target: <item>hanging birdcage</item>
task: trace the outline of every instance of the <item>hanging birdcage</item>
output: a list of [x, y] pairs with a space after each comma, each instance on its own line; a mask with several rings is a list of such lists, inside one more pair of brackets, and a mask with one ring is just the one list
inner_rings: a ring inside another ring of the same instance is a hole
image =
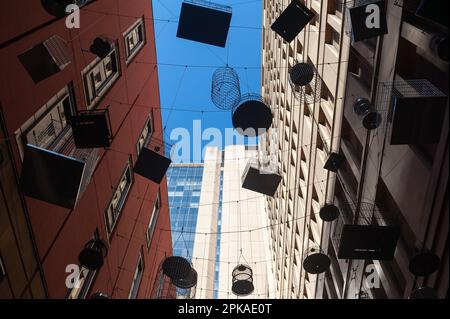
[[159, 267], [153, 288], [152, 295], [152, 299], [193, 299], [195, 296], [198, 276], [196, 271], [188, 260], [182, 257], [176, 256], [170, 256], [163, 261]]
[[233, 269], [232, 276], [232, 291], [235, 295], [240, 296], [246, 296], [250, 294], [254, 291], [253, 276], [253, 271], [249, 266], [244, 264], [240, 264]]
[[232, 117], [232, 124], [239, 134], [250, 137], [258, 136], [266, 132], [271, 126], [273, 119], [273, 115], [270, 107], [266, 105], [266, 104], [260, 94], [249, 93], [242, 95], [240, 102], [233, 110]]
[[376, 204], [372, 203], [362, 202], [357, 205], [353, 203], [343, 203], [339, 204], [340, 215], [334, 226], [332, 233], [332, 240], [338, 251], [337, 257], [340, 259], [353, 259], [390, 260], [393, 258], [400, 232], [400, 228], [396, 219], [387, 211], [381, 210]]
[[339, 213], [339, 209], [336, 205], [332, 204], [324, 204], [326, 205], [322, 206], [319, 212], [319, 215], [321, 219], [327, 222], [330, 222], [335, 220], [339, 217], [340, 211]]
[[165, 176], [168, 169], [171, 163], [171, 159], [165, 156], [166, 147], [170, 146], [161, 139], [154, 137], [156, 138], [151, 138], [147, 141], [142, 141], [142, 148], [138, 154], [138, 158], [135, 164], [134, 168], [134, 172], [139, 175], [144, 177], [156, 183], [160, 184]]
[[218, 69], [213, 73], [212, 81], [211, 98], [214, 105], [220, 109], [227, 110], [231, 110], [238, 105], [241, 99], [240, 82], [239, 77], [236, 71], [230, 67], [226, 66]]
[[80, 265], [90, 270], [98, 270], [103, 266], [104, 260], [107, 254], [107, 246], [104, 241], [97, 239], [92, 239], [86, 244], [83, 250], [79, 254], [78, 258]]
[[314, 65], [310, 63], [298, 62], [293, 66], [289, 68], [289, 82], [292, 88], [295, 97], [303, 103], [310, 104], [320, 101], [321, 97], [321, 92], [322, 80], [317, 70]]
[[321, 248], [317, 246], [318, 247], [310, 247], [305, 253], [305, 257], [303, 261], [303, 267], [306, 272], [313, 274], [319, 274], [324, 272], [328, 270], [330, 266], [331, 262], [329, 257], [325, 254]]
[[435, 290], [433, 288], [424, 286], [416, 289], [411, 292], [409, 300], [410, 299], [437, 299], [437, 295]]
[[428, 249], [424, 249], [420, 250], [416, 249], [412, 257], [409, 262], [409, 271], [416, 276], [428, 276], [438, 270], [440, 265], [440, 258], [434, 253]]
[[353, 33], [353, 28], [351, 19], [350, 10], [373, 3], [380, 1], [378, 0], [345, 0], [344, 3], [344, 9], [346, 10], [345, 15], [345, 22], [344, 20], [345, 25], [344, 29], [347, 36], [351, 37]]
[[360, 97], [356, 99], [355, 103], [353, 105], [353, 110], [355, 114], [362, 118], [362, 122], [363, 126], [368, 130], [372, 130], [376, 129], [380, 126], [382, 122], [382, 118], [381, 114], [377, 112], [372, 104], [368, 99]]

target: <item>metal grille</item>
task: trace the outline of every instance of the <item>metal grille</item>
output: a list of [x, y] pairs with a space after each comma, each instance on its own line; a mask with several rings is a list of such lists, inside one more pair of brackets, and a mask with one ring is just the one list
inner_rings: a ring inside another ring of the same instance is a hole
[[49, 53], [57, 65], [62, 70], [71, 63], [71, 55], [68, 49], [66, 44], [62, 38], [58, 36], [53, 36], [47, 40], [43, 43]]
[[207, 8], [218, 10], [231, 13], [232, 11], [232, 7], [224, 5], [218, 3], [214, 3], [210, 1], [196, 0], [185, 0], [184, 3], [187, 3], [200, 6]]

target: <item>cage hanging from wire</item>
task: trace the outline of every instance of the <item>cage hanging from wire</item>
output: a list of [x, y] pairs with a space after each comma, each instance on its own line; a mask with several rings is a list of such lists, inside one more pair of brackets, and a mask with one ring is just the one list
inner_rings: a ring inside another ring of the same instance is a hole
[[217, 108], [225, 110], [231, 110], [238, 105], [241, 99], [240, 80], [238, 74], [232, 67], [226, 66], [217, 69], [213, 74], [212, 78], [211, 97], [212, 101]]
[[331, 264], [330, 258], [327, 256], [319, 246], [309, 247], [305, 252], [305, 256], [303, 263], [303, 267], [306, 272], [313, 274], [319, 274], [324, 272], [328, 270]]
[[196, 270], [192, 266], [191, 262], [183, 257], [175, 256], [171, 256], [164, 259], [160, 265], [155, 280], [151, 297], [153, 299], [194, 299], [196, 293], [196, 289], [198, 277]]
[[252, 93], [243, 94], [239, 103], [232, 111], [232, 124], [239, 134], [252, 137], [261, 135], [267, 132], [271, 125], [273, 120], [273, 115], [271, 109], [264, 101], [264, 100], [260, 94]]
[[245, 296], [249, 295], [254, 291], [253, 276], [253, 270], [247, 265], [243, 264], [239, 264], [239, 265], [235, 267], [232, 273], [232, 291], [235, 295], [240, 296]]
[[322, 80], [315, 66], [310, 63], [298, 62], [293, 65], [288, 67], [289, 74], [288, 79], [295, 97], [303, 103], [312, 104], [321, 100], [321, 92]]

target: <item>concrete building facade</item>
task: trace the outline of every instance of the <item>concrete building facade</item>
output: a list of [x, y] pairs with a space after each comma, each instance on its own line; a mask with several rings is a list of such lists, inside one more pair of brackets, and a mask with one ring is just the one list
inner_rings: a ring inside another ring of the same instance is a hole
[[[282, 183], [275, 198], [267, 198], [269, 217], [272, 227], [270, 238], [274, 255], [277, 298], [408, 298], [415, 289], [424, 286], [432, 287], [439, 298], [446, 298], [448, 290], [448, 121], [443, 121], [441, 135], [437, 143], [422, 145], [390, 145], [389, 141], [392, 122], [389, 114], [392, 91], [406, 87], [417, 96], [421, 95], [415, 81], [428, 80], [435, 89], [448, 95], [448, 65], [430, 45], [435, 38], [447, 35], [449, 27], [415, 13], [421, 1], [386, 1], [388, 35], [359, 42], [352, 41], [347, 9], [355, 1], [315, 0], [300, 1], [315, 13], [315, 18], [291, 43], [287, 43], [271, 30], [270, 26], [291, 1], [263, 0], [262, 66], [262, 94], [273, 110], [275, 119], [271, 129], [278, 137], [277, 153]], [[324, 204], [333, 203], [338, 206], [348, 202], [376, 204], [384, 215], [395, 218], [401, 230], [393, 260], [383, 261], [338, 259], [335, 239], [339, 223], [350, 222], [342, 217], [331, 223], [323, 222], [318, 215]], [[321, 78], [320, 99], [314, 103], [306, 104], [297, 99], [288, 81], [289, 70], [297, 62], [307, 62], [315, 66]], [[442, 260], [438, 270], [428, 277], [414, 277], [408, 270], [409, 261], [417, 249], [432, 250]], [[302, 266], [306, 251], [311, 247], [320, 247], [331, 258], [331, 267], [326, 273], [319, 275], [306, 274]], [[357, 98], [366, 98], [383, 117], [380, 128], [368, 132], [362, 125], [361, 119], [354, 113], [353, 106]], [[323, 168], [330, 152], [339, 153], [345, 159], [337, 174]], [[381, 283], [378, 287], [367, 287], [365, 277], [368, 266], [373, 267]], [[261, 138], [261, 149], [270, 150], [270, 140]]]

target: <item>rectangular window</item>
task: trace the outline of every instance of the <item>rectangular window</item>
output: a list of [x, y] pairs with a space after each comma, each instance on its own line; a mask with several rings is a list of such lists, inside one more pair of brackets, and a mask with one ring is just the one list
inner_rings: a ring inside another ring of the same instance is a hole
[[117, 79], [119, 76], [119, 63], [118, 50], [113, 42], [111, 52], [103, 59], [98, 58], [87, 67], [86, 67], [82, 74], [84, 84], [84, 88], [87, 106], [88, 109], [92, 109], [101, 98]]
[[137, 155], [139, 155], [143, 147], [147, 144], [151, 137], [153, 133], [153, 117], [151, 112], [149, 116], [149, 117], [144, 127], [143, 131], [142, 131], [136, 147], [137, 147]]
[[144, 262], [142, 249], [137, 264], [130, 291], [129, 298], [130, 299], [135, 299], [137, 296], [142, 278], [144, 267]]
[[3, 262], [1, 255], [0, 257], [0, 283], [6, 276], [6, 272]]
[[144, 19], [141, 18], [131, 26], [124, 35], [125, 46], [126, 58], [127, 63], [133, 59], [137, 54], [141, 48], [145, 45], [146, 40]]
[[146, 231], [146, 237], [147, 247], [151, 247], [150, 246], [152, 239], [156, 226], [158, 219], [161, 206], [160, 196], [160, 192], [158, 190], [158, 194], [155, 202], [150, 220], [148, 227]]
[[110, 203], [105, 211], [105, 220], [107, 231], [110, 236], [114, 228], [118, 218], [120, 214], [130, 189], [133, 182], [133, 177], [131, 165], [131, 161], [128, 161], [127, 166], [113, 195], [112, 199]]
[[68, 118], [76, 111], [75, 100], [71, 84], [70, 86], [65, 87], [53, 97], [43, 106], [29, 119], [15, 132], [17, 144], [19, 148], [20, 155], [23, 157], [24, 146], [27, 144], [31, 144], [35, 146], [51, 150], [58, 151], [56, 148], [60, 137], [68, 125]]

